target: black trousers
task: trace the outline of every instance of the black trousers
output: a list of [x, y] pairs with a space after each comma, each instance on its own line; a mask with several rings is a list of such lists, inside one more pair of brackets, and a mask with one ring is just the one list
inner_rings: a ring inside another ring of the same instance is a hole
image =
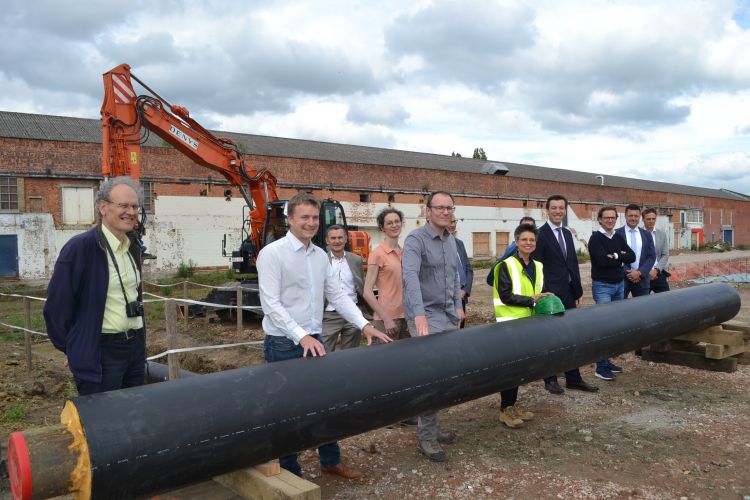
[[100, 356], [102, 371], [102, 379], [100, 383], [75, 379], [78, 392], [80, 396], [143, 385], [145, 381], [145, 333], [142, 329], [130, 339], [116, 338], [103, 333], [100, 342]]

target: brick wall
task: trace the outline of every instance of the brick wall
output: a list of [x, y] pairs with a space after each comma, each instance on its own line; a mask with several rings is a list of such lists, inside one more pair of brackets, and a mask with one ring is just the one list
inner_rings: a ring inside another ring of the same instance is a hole
[[[565, 194], [571, 201], [578, 218], [587, 218], [604, 203], [613, 204], [621, 208], [632, 202], [646, 206], [669, 207], [687, 207], [704, 210], [704, 231], [709, 242], [712, 232], [721, 235], [721, 222], [718, 215], [723, 209], [725, 225], [731, 212], [735, 244], [750, 245], [750, 203], [721, 199], [660, 192], [568, 183], [564, 182], [565, 172], [561, 171], [562, 181], [556, 182], [413, 168], [380, 166], [293, 158], [268, 157], [249, 155], [245, 160], [255, 169], [268, 168], [282, 184], [322, 186], [313, 193], [322, 197], [334, 197], [342, 201], [358, 202], [362, 190], [372, 189], [371, 202], [387, 202], [388, 194], [376, 192], [380, 189], [410, 191], [446, 190], [457, 195], [459, 204], [470, 206], [537, 208], [540, 201], [553, 193]], [[0, 172], [26, 177], [24, 196], [29, 207], [29, 197], [41, 197], [43, 210], [52, 213], [56, 224], [60, 221], [60, 186], [95, 185], [100, 174], [101, 148], [99, 144], [0, 138]], [[223, 197], [227, 186], [220, 174], [195, 164], [174, 149], [165, 148], [143, 148], [142, 178], [153, 181], [155, 195], [183, 195], [200, 196], [203, 190], [207, 196]], [[397, 203], [419, 203], [423, 201], [421, 194], [396, 192], [394, 196]], [[489, 196], [506, 196], [523, 199], [501, 199], [462, 197], [461, 193]], [[295, 189], [279, 188], [279, 197], [284, 198], [294, 194]], [[679, 223], [679, 211], [673, 211], [673, 222]], [[31, 174], [53, 177], [27, 177]]]

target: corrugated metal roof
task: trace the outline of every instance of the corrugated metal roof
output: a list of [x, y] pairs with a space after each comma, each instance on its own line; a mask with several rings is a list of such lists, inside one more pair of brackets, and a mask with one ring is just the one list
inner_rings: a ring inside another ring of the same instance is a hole
[[[427, 153], [295, 139], [226, 132], [215, 132], [220, 136], [227, 136], [243, 144], [245, 153], [263, 156], [284, 157], [376, 165], [432, 169], [479, 174], [487, 161]], [[100, 120], [79, 118], [0, 111], [0, 136], [25, 139], [101, 143]], [[713, 189], [609, 175], [604, 175], [604, 185], [611, 187], [646, 190], [698, 196], [750, 201], [750, 196], [724, 189]], [[505, 162], [495, 162], [507, 167], [509, 177], [592, 185], [600, 185], [602, 180], [592, 173]], [[156, 147], [163, 146], [163, 141], [152, 133], [145, 145]]]

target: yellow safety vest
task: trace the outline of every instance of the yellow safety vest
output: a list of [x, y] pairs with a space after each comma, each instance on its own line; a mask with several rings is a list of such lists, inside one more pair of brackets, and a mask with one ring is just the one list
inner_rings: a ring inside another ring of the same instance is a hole
[[504, 304], [499, 296], [498, 289], [498, 278], [501, 265], [505, 264], [508, 268], [512, 284], [512, 290], [515, 295], [521, 295], [530, 297], [541, 292], [543, 283], [543, 264], [534, 260], [535, 270], [535, 283], [532, 284], [529, 276], [523, 272], [523, 266], [516, 256], [510, 256], [495, 268], [494, 275], [494, 280], [493, 293], [495, 316], [497, 322], [506, 321], [531, 316], [533, 312], [532, 308], [527, 307]]

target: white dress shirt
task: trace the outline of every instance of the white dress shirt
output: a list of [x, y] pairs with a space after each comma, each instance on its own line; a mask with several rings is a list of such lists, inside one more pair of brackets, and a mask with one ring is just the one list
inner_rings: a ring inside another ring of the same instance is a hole
[[[640, 231], [638, 227], [632, 228], [626, 225], [624, 229], [626, 239], [627, 243], [635, 253], [635, 260], [630, 266], [635, 269], [639, 267], [641, 252], [643, 244]], [[631, 234], [635, 234], [636, 248], [632, 248], [631, 241]]]
[[[357, 296], [354, 278], [346, 258], [346, 254], [345, 251], [340, 260], [332, 254], [330, 259], [333, 275], [338, 278], [339, 285], [347, 296], [356, 304], [357, 302]], [[331, 312], [336, 310], [334, 306], [329, 302], [325, 310]]]
[[342, 317], [362, 330], [368, 323], [358, 308], [346, 295], [340, 287], [338, 277], [334, 275], [326, 252], [312, 243], [306, 247], [289, 231], [285, 237], [266, 246], [260, 251], [256, 264], [258, 271], [260, 300], [264, 315], [262, 325], [266, 335], [286, 336], [297, 345], [304, 335], [321, 333], [325, 297]]

